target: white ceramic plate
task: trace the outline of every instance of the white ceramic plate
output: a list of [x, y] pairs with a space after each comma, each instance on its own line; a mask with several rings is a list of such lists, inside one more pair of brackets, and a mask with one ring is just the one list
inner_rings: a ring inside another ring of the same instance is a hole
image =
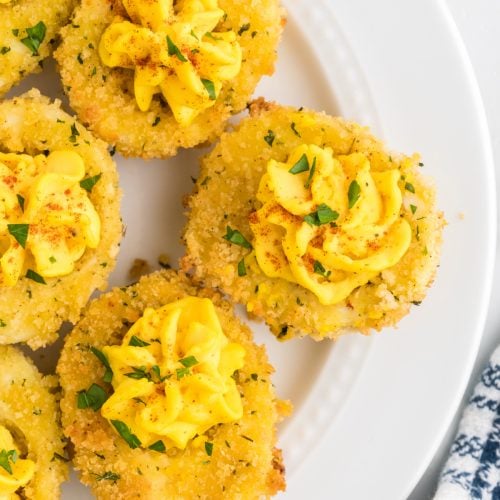
[[[274, 380], [279, 394], [294, 401], [295, 413], [280, 429], [280, 444], [284, 448], [289, 486], [286, 498], [302, 499], [308, 496], [346, 500], [403, 498], [409, 492], [429, 460], [461, 396], [480, 338], [489, 291], [495, 235], [492, 166], [480, 100], [460, 43], [442, 6], [431, 0], [411, 3], [389, 0], [375, 2], [343, 0], [283, 0], [289, 11], [289, 22], [282, 42], [276, 74], [263, 82], [256, 93], [286, 104], [302, 105], [357, 120], [381, 135], [383, 126], [388, 144], [396, 150], [423, 152], [427, 174], [436, 178], [440, 204], [449, 221], [439, 277], [426, 302], [401, 323], [398, 333], [386, 332], [373, 339], [352, 335], [336, 343], [315, 343], [307, 339], [278, 344], [263, 326], [252, 324], [258, 341], [266, 344], [277, 371]], [[191, 190], [200, 151], [185, 151], [169, 162], [129, 160], [117, 157], [124, 194], [123, 218], [127, 226], [118, 265], [110, 280], [113, 286], [128, 282], [127, 273], [134, 258], [147, 259], [154, 268], [159, 254], [168, 253], [173, 264], [183, 252], [178, 240], [184, 221], [180, 199]], [[10, 93], [17, 94], [35, 84], [52, 97], [62, 97], [52, 64], [46, 70]], [[63, 499], [83, 499], [92, 497], [74, 478], [63, 487]], [[45, 370], [53, 365], [56, 346], [36, 358]]]

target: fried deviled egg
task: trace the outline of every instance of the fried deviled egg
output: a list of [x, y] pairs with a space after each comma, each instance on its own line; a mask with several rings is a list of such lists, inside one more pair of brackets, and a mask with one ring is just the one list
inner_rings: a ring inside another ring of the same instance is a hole
[[174, 156], [179, 148], [186, 148], [214, 140], [221, 133], [228, 117], [244, 109], [261, 76], [273, 74], [276, 49], [284, 24], [284, 15], [278, 0], [258, 0], [251, 2], [235, 2], [231, 0], [85, 0], [76, 9], [72, 23], [62, 30], [63, 42], [55, 54], [70, 102], [82, 121], [107, 142], [115, 145], [123, 155], [149, 158]]
[[204, 158], [195, 191], [189, 201], [189, 220], [184, 235], [187, 252], [181, 265], [208, 286], [217, 287], [246, 306], [248, 313], [266, 321], [275, 335], [282, 339], [307, 334], [317, 339], [334, 338], [350, 328], [365, 332], [394, 324], [409, 311], [411, 305], [420, 303], [433, 279], [439, 259], [443, 216], [436, 208], [434, 187], [420, 174], [422, 164], [417, 154], [411, 157], [391, 153], [364, 127], [319, 113], [256, 101], [251, 108], [251, 116], [240, 123], [234, 131], [224, 134], [214, 149]]
[[71, 334], [67, 337], [57, 369], [63, 390], [62, 407], [64, 432], [74, 445], [75, 452], [74, 463], [84, 483], [90, 486], [97, 498], [131, 499], [180, 498], [262, 498], [271, 496], [285, 488], [281, 452], [276, 447], [276, 424], [288, 406], [277, 400], [270, 378], [273, 370], [268, 361], [264, 348], [254, 344], [250, 331], [235, 318], [231, 305], [215, 292], [194, 287], [189, 279], [172, 271], [162, 271], [142, 278], [138, 284], [125, 288], [115, 289], [90, 304]]
[[116, 169], [104, 143], [96, 139], [73, 118], [61, 110], [58, 102], [51, 103], [35, 90], [22, 96], [0, 103], [0, 345], [24, 341], [34, 349], [43, 346], [57, 339], [57, 330], [64, 321], [75, 321], [93, 291], [106, 286], [107, 277], [114, 266], [122, 230], [119, 211], [120, 192]]
[[13, 500], [21, 498], [31, 500], [50, 498], [55, 499], [60, 498], [60, 485], [66, 478], [68, 473], [64, 448], [65, 442], [60, 425], [60, 413], [56, 396], [58, 385], [56, 376], [42, 376], [32, 362], [16, 348], [9, 346], [0, 346], [0, 362], [2, 369], [0, 388], [0, 498]]
[[50, 55], [59, 29], [66, 24], [75, 4], [75, 0], [0, 0], [0, 96], [8, 92], [10, 88], [31, 73], [41, 71], [43, 60]]

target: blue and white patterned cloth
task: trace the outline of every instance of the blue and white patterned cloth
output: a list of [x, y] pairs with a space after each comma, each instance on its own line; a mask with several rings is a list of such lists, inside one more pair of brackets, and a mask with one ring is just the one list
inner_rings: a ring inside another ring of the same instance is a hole
[[464, 412], [455, 440], [452, 445], [449, 456], [442, 473], [434, 500], [500, 500], [500, 345], [494, 352]]

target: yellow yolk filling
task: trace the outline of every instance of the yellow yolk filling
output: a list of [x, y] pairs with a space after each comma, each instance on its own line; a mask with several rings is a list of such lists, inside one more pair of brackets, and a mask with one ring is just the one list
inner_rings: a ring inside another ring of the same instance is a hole
[[176, 120], [183, 126], [189, 125], [198, 114], [214, 105], [224, 82], [235, 77], [240, 72], [242, 56], [241, 48], [233, 31], [217, 32], [213, 31], [224, 17], [224, 11], [219, 8], [217, 0], [179, 0], [174, 8], [172, 0], [122, 0], [131, 22], [117, 15], [103, 35], [99, 47], [99, 54], [104, 64], [110, 67], [121, 67], [135, 70], [134, 88], [137, 105], [143, 111], [147, 111], [155, 94], [161, 93], [171, 109]]
[[138, 441], [136, 445], [148, 447], [160, 440], [166, 448], [173, 446], [183, 450], [190, 439], [201, 435], [216, 424], [233, 422], [241, 418], [243, 413], [241, 398], [232, 375], [243, 366], [245, 350], [240, 344], [229, 342], [224, 334], [212, 302], [208, 299], [188, 297], [155, 310], [147, 307], [142, 318], [135, 323], [124, 338], [121, 346], [105, 346], [102, 351], [107, 357], [113, 373], [112, 385], [115, 391], [101, 408], [102, 415], [113, 423], [118, 421], [127, 426]]
[[79, 185], [85, 175], [85, 167], [83, 159], [75, 152], [67, 150], [53, 151], [49, 156], [39, 155], [33, 157], [24, 154], [0, 153], [0, 285], [13, 287], [26, 270], [34, 271], [43, 278], [48, 278], [66, 275], [72, 272], [76, 261], [80, 259], [87, 248], [96, 248], [100, 240], [101, 225], [99, 216], [88, 196], [88, 192]]
[[254, 235], [254, 249], [259, 266], [267, 276], [282, 278], [300, 285], [314, 293], [322, 304], [329, 305], [342, 301], [356, 288], [365, 284], [383, 270], [395, 265], [404, 255], [412, 241], [410, 224], [400, 216], [403, 195], [399, 186], [400, 174], [397, 169], [372, 173], [369, 160], [362, 153], [334, 156], [332, 149], [302, 144], [291, 153], [286, 163], [270, 160], [260, 183], [257, 198], [264, 205], [250, 217], [250, 225]]
[[0, 500], [12, 500], [20, 498], [15, 492], [20, 488], [25, 486], [32, 478], [35, 472], [36, 466], [32, 460], [19, 458], [19, 451], [14, 442], [12, 435], [5, 427], [0, 425]]

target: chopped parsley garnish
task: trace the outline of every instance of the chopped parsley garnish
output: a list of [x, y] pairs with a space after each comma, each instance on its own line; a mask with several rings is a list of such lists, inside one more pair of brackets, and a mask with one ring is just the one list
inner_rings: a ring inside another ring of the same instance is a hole
[[25, 277], [40, 284], [42, 284], [46, 285], [46, 281], [45, 280], [41, 275], [30, 269], [28, 269], [26, 274]]
[[187, 62], [187, 59], [182, 53], [179, 49], [170, 38], [167, 34], [166, 41], [167, 39], [168, 55], [171, 56], [175, 56], [182, 62]]
[[227, 226], [226, 231], [227, 231], [223, 238], [232, 243], [236, 245], [241, 246], [247, 249], [252, 249], [252, 246], [241, 233], [241, 232], [237, 230], [233, 230], [230, 226]]
[[292, 122], [291, 124], [291, 128], [295, 135], [300, 138], [301, 136], [301, 134], [297, 131], [295, 122]]
[[307, 157], [304, 153], [297, 162], [289, 169], [289, 173], [295, 175], [309, 170], [309, 162]]
[[247, 275], [246, 267], [244, 259], [243, 259], [238, 262], [238, 264], [237, 269], [239, 278]]
[[317, 211], [313, 212], [309, 214], [304, 217], [304, 221], [311, 225], [318, 226], [332, 222], [336, 221], [339, 217], [339, 213], [333, 210], [326, 204], [322, 204], [318, 206]]
[[308, 178], [304, 186], [306, 189], [310, 188], [311, 183], [316, 169], [316, 157], [314, 157], [313, 161]]
[[249, 24], [251, 23], [245, 23], [240, 27], [238, 31], [238, 35], [240, 36], [245, 32], [249, 30], [251, 25]]
[[213, 450], [213, 444], [214, 443], [206, 441], [208, 442], [205, 442], [205, 450], [208, 456], [212, 456]]
[[18, 455], [16, 450], [8, 450], [2, 449], [0, 452], [0, 467], [1, 467], [7, 472], [12, 475], [13, 472], [11, 467], [10, 462], [14, 463], [18, 460]]
[[130, 338], [128, 346], [143, 347], [145, 347], [151, 345], [151, 344], [138, 338], [138, 337], [134, 335]]
[[199, 41], [199, 39], [197, 35], [195, 34], [194, 30], [191, 30], [190, 33], [191, 36], [195, 38], [195, 39]]
[[46, 31], [46, 25], [41, 21], [34, 26], [26, 29], [27, 37], [20, 40], [28, 49], [30, 49], [33, 55], [38, 55], [38, 50], [45, 37]]
[[3, 55], [11, 51], [11, 48], [6, 46], [4, 46], [0, 48], [0, 55]]
[[78, 137], [80, 134], [75, 123], [74, 122], [71, 126], [71, 134], [69, 138], [69, 141], [73, 143], [75, 143], [77, 139], [77, 135]]
[[108, 398], [108, 395], [104, 389], [100, 386], [94, 383], [90, 386], [88, 390], [82, 390], [77, 393], [77, 405], [78, 409], [84, 409], [91, 408], [95, 412], [101, 408]]
[[146, 367], [142, 366], [144, 367], [132, 367], [133, 372], [126, 373], [124, 374], [126, 377], [138, 380], [143, 378], [150, 379], [150, 375], [146, 372]]
[[415, 193], [415, 189], [412, 183], [406, 182], [405, 185], [405, 189], [410, 192], [413, 193]]
[[124, 422], [117, 420], [111, 420], [112, 424], [120, 435], [127, 443], [132, 449], [138, 448], [142, 444], [138, 437], [132, 433], [130, 429]]
[[17, 197], [19, 205], [22, 211], [23, 212], [24, 212], [25, 200], [25, 199], [22, 195], [18, 194], [17, 193]]
[[148, 449], [162, 453], [163, 453], [167, 450], [166, 449], [164, 442], [161, 440], [159, 440], [149, 446]]
[[112, 381], [113, 373], [111, 367], [107, 358], [102, 352], [94, 347], [89, 348], [93, 354], [97, 357], [99, 361], [103, 364], [106, 369], [103, 379], [104, 382], [109, 383]]
[[97, 481], [108, 480], [115, 482], [121, 478], [122, 477], [118, 474], [111, 471], [106, 471], [101, 475], [97, 474], [93, 474], [96, 478]]
[[359, 199], [361, 194], [361, 189], [357, 181], [353, 180], [350, 184], [349, 186], [348, 193], [348, 205], [349, 209], [353, 208]]
[[213, 81], [206, 79], [201, 79], [201, 81], [207, 91], [210, 100], [216, 100], [217, 96], [216, 95], [215, 87]]
[[264, 138], [264, 139], [269, 146], [272, 147], [275, 139], [275, 133], [271, 130], [269, 129], [267, 134]]
[[198, 364], [199, 362], [196, 358], [195, 356], [189, 356], [187, 357], [179, 360], [179, 361], [184, 367], [189, 368], [194, 366]]
[[183, 368], [176, 369], [176, 372], [177, 380], [180, 380], [186, 376], [190, 375], [191, 373], [189, 368], [185, 367]]
[[415, 215], [417, 208], [418, 207], [412, 204], [410, 204], [410, 208], [413, 215], [414, 213]]
[[100, 173], [96, 175], [88, 178], [86, 178], [80, 181], [80, 186], [88, 192], [90, 193], [91, 192], [93, 188], [101, 178], [102, 177], [102, 173]]
[[318, 274], [326, 278], [330, 277], [331, 271], [326, 271], [326, 270], [322, 264], [319, 261], [315, 260], [313, 266], [314, 273]]
[[29, 230], [29, 224], [7, 224], [7, 228], [9, 232], [21, 246], [24, 249], [26, 246]]

